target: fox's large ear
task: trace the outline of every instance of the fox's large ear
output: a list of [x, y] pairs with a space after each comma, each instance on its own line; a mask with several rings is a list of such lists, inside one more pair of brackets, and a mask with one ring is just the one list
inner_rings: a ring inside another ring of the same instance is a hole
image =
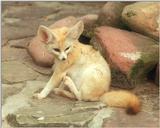
[[81, 21], [80, 21], [74, 25], [69, 31], [68, 34], [68, 38], [70, 38], [74, 40], [78, 39], [82, 33], [84, 29], [84, 23]]
[[40, 25], [38, 29], [38, 33], [37, 33], [40, 38], [42, 42], [47, 43], [52, 40], [53, 36], [52, 33], [49, 28], [46, 27], [42, 25]]

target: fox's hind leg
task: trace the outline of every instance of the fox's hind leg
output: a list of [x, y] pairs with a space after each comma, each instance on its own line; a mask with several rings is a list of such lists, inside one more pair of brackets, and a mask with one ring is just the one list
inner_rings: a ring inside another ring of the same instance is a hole
[[58, 95], [59, 95], [70, 98], [71, 99], [76, 99], [75, 95], [74, 94], [70, 92], [59, 88], [55, 88], [54, 91], [55, 94]]
[[76, 86], [75, 85], [73, 81], [70, 77], [66, 76], [64, 79], [64, 86], [65, 84], [74, 95], [75, 95], [76, 99], [81, 100], [81, 96], [79, 91], [78, 91]]

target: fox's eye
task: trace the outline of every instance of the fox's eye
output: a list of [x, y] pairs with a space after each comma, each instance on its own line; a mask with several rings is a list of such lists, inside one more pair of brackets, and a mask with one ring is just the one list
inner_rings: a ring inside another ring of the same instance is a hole
[[53, 48], [54, 51], [59, 52], [60, 52], [60, 49], [56, 48]]
[[64, 50], [66, 51], [71, 47], [68, 47]]

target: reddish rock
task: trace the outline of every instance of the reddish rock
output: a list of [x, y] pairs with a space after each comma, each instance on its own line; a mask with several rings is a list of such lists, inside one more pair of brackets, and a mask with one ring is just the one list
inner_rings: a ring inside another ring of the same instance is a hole
[[45, 47], [45, 44], [42, 42], [40, 40], [37, 35], [36, 37], [32, 39], [28, 47], [28, 51], [31, 56], [35, 62], [37, 64], [41, 66], [52, 66], [54, 62], [54, 58], [52, 54], [51, 56], [50, 52], [49, 54]]
[[[28, 51], [31, 56], [36, 63], [37, 64], [41, 66], [52, 66], [54, 62], [54, 58], [52, 54], [51, 56], [50, 52], [49, 54], [45, 47], [45, 44], [42, 42], [40, 40], [38, 36], [37, 36], [33, 38], [30, 43], [28, 47]], [[49, 29], [50, 27], [51, 29], [65, 26], [70, 27], [76, 23], [77, 22], [76, 18], [70, 16], [68, 17], [67, 17], [63, 19], [56, 22], [50, 26], [49, 25]]]
[[155, 39], [158, 40], [159, 40], [159, 28], [160, 30], [158, 23], [159, 25], [160, 20], [159, 15], [160, 4], [156, 2], [136, 2], [136, 3], [129, 5], [125, 7], [122, 13], [122, 18], [125, 24], [129, 26], [128, 27], [136, 32], [140, 33]]
[[115, 74], [114, 70], [122, 72], [121, 73], [126, 75], [128, 79], [131, 83], [135, 83], [141, 81], [147, 74], [158, 62], [158, 54], [159, 50], [158, 46], [155, 41], [151, 39], [136, 33], [114, 28], [112, 27], [100, 27], [96, 29], [95, 33], [96, 37], [96, 41], [95, 45], [97, 45], [101, 52], [107, 60], [109, 63], [112, 69], [112, 76], [117, 74]]

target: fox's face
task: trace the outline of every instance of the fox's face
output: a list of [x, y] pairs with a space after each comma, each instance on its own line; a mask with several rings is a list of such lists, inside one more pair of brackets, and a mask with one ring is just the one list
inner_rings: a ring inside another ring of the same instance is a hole
[[52, 30], [47, 27], [43, 26], [40, 26], [38, 30], [38, 35], [43, 42], [45, 43], [48, 50], [50, 52], [56, 56], [59, 60], [66, 60], [69, 53], [72, 51], [73, 45], [74, 42], [78, 42], [77, 41], [81, 33], [83, 32], [84, 26], [82, 21], [79, 21], [78, 23], [71, 28], [68, 28], [64, 27]]

